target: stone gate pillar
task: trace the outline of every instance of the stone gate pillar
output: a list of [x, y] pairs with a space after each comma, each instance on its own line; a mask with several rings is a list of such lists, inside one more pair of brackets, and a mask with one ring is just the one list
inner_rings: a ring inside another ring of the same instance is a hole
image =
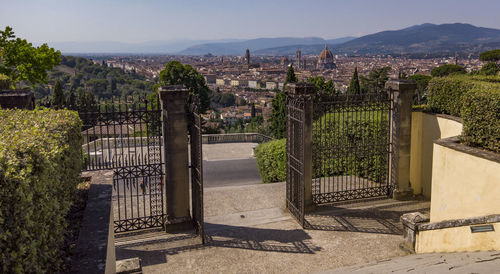
[[174, 232], [192, 228], [189, 203], [189, 177], [188, 154], [188, 144], [187, 121], [186, 105], [189, 93], [187, 89], [181, 85], [175, 85], [171, 86], [164, 86], [159, 89], [159, 96], [161, 101], [162, 113], [163, 153], [165, 161], [164, 192], [166, 202], [167, 218], [165, 228], [167, 232]]
[[413, 95], [416, 88], [416, 82], [411, 80], [391, 80], [386, 83], [386, 88], [393, 94], [392, 111], [391, 142], [393, 145], [393, 154], [390, 160], [392, 182], [395, 186], [393, 193], [393, 198], [397, 200], [404, 200], [411, 199], [414, 193], [410, 181], [410, 160], [411, 138], [411, 122]]

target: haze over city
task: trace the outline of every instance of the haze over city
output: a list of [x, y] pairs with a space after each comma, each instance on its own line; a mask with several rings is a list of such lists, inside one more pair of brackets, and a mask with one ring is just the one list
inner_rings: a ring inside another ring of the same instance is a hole
[[498, 17], [500, 2], [484, 0], [472, 1], [463, 0], [423, 1], [402, 1], [396, 0], [374, 1], [367, 0], [355, 1], [308, 1], [288, 0], [266, 1], [262, 0], [246, 1], [217, 0], [213, 1], [192, 0], [182, 1], [161, 1], [157, 0], [135, 1], [100, 1], [96, 0], [80, 1], [59, 1], [55, 0], [43, 1], [29, 0], [17, 1], [1, 0], [0, 26], [10, 25], [15, 28], [17, 34], [33, 42], [98, 41], [114, 41], [134, 43], [161, 40], [206, 40], [229, 39], [249, 39], [263, 37], [310, 37], [315, 36], [327, 39], [349, 36], [360, 36], [385, 30], [398, 29], [424, 23], [469, 23], [480, 27], [500, 28]]

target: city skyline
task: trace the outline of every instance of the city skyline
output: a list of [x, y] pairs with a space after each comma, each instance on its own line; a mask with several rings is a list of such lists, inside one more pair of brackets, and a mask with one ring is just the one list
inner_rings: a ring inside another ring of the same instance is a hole
[[110, 1], [103, 3], [93, 0], [83, 2], [54, 0], [41, 2], [31, 0], [13, 2], [0, 0], [3, 8], [0, 12], [0, 29], [11, 25], [17, 35], [35, 43], [44, 42], [68, 42], [113, 41], [129, 43], [137, 43], [153, 41], [244, 39], [267, 37], [321, 37], [327, 39], [349, 36], [361, 36], [385, 30], [394, 30], [425, 23], [441, 24], [458, 22], [472, 24], [476, 26], [500, 29], [500, 23], [496, 18], [496, 11], [500, 9], [500, 3], [483, 0], [473, 2], [445, 0], [435, 3], [429, 0], [420, 1], [417, 6], [407, 1], [337, 1], [333, 3], [326, 1], [303, 2], [295, 1], [281, 1], [266, 2], [258, 0], [251, 3], [225, 0], [211, 1], [192, 0], [179, 2], [154, 0], [137, 2], [128, 0], [124, 1]]

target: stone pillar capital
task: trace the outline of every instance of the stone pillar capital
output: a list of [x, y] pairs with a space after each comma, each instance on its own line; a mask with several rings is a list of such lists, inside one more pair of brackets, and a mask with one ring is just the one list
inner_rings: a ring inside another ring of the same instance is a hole
[[316, 93], [317, 89], [315, 85], [311, 83], [288, 83], [286, 86], [286, 92], [287, 94], [292, 96], [307, 95], [312, 95]]

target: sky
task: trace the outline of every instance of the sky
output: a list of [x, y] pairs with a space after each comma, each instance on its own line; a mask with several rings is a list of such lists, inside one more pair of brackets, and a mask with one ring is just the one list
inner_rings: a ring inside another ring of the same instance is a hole
[[393, 30], [424, 23], [469, 23], [480, 27], [500, 28], [500, 0], [494, 0], [310, 0], [182, 0], [176, 1], [162, 0], [0, 0], [0, 29], [8, 25], [14, 28], [16, 35], [24, 38], [31, 42], [102, 41], [139, 42], [185, 40], [248, 39], [262, 37], [321, 37], [327, 39], [349, 36], [360, 36], [385, 30]]

